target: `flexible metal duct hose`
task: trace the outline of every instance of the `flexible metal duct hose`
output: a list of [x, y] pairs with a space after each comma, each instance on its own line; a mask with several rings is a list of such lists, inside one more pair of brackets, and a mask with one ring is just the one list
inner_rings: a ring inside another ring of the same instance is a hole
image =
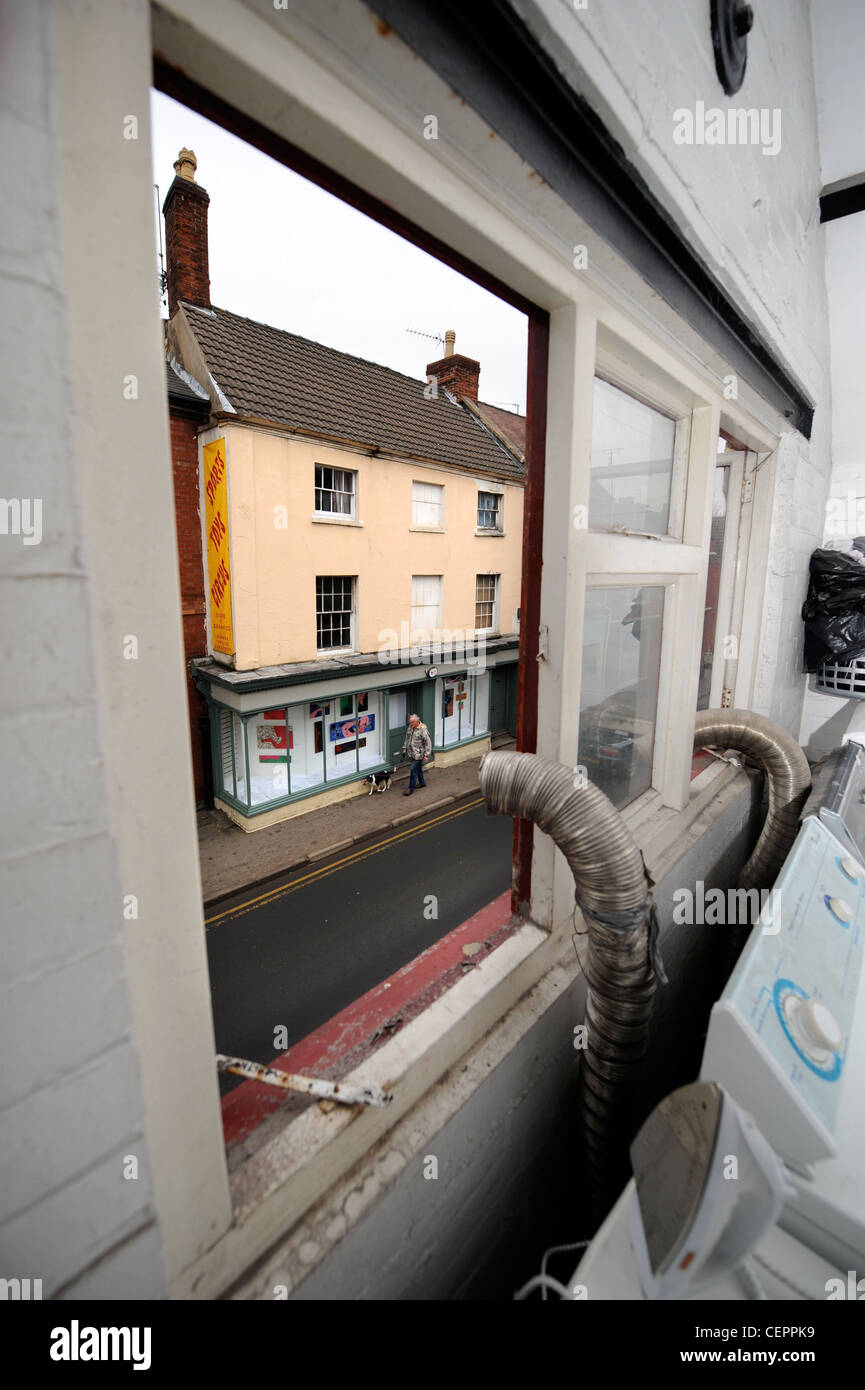
[[529, 753], [490, 752], [481, 760], [479, 781], [489, 811], [531, 820], [553, 839], [567, 859], [575, 881], [575, 898], [588, 926], [586, 1026], [588, 1047], [581, 1056], [579, 1116], [590, 1200], [598, 1218], [620, 1190], [626, 1172], [631, 1112], [628, 1095], [637, 1077], [637, 1063], [645, 1051], [656, 981], [649, 950], [652, 905], [642, 856], [618, 811], [600, 790], [590, 785], [575, 787], [573, 770]]
[[696, 716], [694, 749], [710, 746], [739, 750], [757, 762], [767, 776], [769, 799], [768, 814], [754, 851], [741, 872], [739, 888], [771, 888], [796, 837], [800, 810], [811, 784], [811, 772], [806, 757], [792, 736], [769, 720], [744, 709], [701, 711]]
[[[592, 1213], [600, 1219], [620, 1190], [631, 1133], [631, 1098], [639, 1061], [645, 1051], [656, 982], [654, 940], [656, 926], [649, 882], [640, 852], [618, 811], [599, 789], [575, 784], [572, 770], [529, 753], [490, 752], [480, 762], [479, 783], [489, 811], [531, 820], [553, 839], [566, 857], [574, 878], [576, 900], [588, 927], [586, 1024], [588, 1045], [581, 1064], [579, 1118]], [[771, 887], [796, 835], [799, 811], [811, 781], [807, 760], [791, 736], [771, 722], [746, 710], [698, 712], [694, 747], [717, 746], [740, 750], [755, 760], [768, 776], [769, 812], [758, 842], [740, 877], [739, 887]]]

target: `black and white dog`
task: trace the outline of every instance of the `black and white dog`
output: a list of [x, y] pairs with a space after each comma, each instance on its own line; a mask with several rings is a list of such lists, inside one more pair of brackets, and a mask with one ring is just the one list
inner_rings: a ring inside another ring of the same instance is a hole
[[364, 780], [370, 784], [369, 796], [376, 792], [381, 793], [389, 789], [393, 773], [393, 769], [385, 769], [367, 776]]

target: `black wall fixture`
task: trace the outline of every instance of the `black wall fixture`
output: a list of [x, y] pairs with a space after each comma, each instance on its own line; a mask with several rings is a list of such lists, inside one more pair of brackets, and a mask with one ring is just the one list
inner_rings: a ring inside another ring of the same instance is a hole
[[744, 0], [711, 0], [711, 28], [716, 70], [726, 95], [731, 96], [739, 90], [744, 79], [747, 57], [747, 36], [753, 25], [754, 16], [751, 6]]

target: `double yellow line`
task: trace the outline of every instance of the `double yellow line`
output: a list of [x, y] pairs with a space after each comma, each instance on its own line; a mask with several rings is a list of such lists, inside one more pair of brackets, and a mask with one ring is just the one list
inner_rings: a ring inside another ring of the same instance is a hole
[[311, 871], [288, 883], [275, 888], [224, 911], [215, 913], [205, 918], [206, 930], [217, 923], [236, 919], [263, 904], [274, 902], [308, 884], [330, 875], [349, 865], [378, 853], [392, 845], [417, 836], [449, 820], [463, 815], [485, 803], [483, 797], [478, 797], [470, 802], [447, 811], [394, 834], [386, 839], [350, 854], [332, 864]]

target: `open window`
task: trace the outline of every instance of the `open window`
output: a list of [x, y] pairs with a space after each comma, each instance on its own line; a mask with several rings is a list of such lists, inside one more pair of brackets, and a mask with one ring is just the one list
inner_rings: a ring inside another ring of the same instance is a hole
[[[721, 404], [718, 386], [589, 289], [540, 237], [534, 237], [473, 186], [355, 90], [280, 33], [279, 62], [270, 68], [266, 44], [248, 52], [243, 37], [251, 16], [227, 9], [215, 16], [213, 32], [176, 30], [157, 14], [158, 85], [447, 259], [525, 311], [530, 317], [527, 441], [527, 506], [521, 599], [519, 746], [569, 762], [588, 761], [625, 808], [651, 794], [673, 809], [687, 802], [694, 711], [697, 704], [705, 610], [710, 507]], [[182, 1263], [184, 1287], [223, 1289], [300, 1217], [318, 1192], [349, 1168], [558, 960], [573, 909], [573, 891], [556, 896], [553, 857], [524, 824], [517, 826], [514, 894], [498, 907], [502, 920], [483, 923], [492, 938], [518, 905], [523, 912], [482, 979], [470, 969], [458, 979], [459, 1023], [437, 995], [402, 1054], [385, 1040], [369, 1061], [368, 1074], [386, 1079], [398, 1063], [399, 1095], [390, 1114], [327, 1118], [309, 1109], [292, 1116], [285, 1135], [269, 1129], [263, 1161], [232, 1175], [236, 1225], [217, 1217]], [[278, 759], [292, 724], [292, 703], [265, 702], [228, 717], [219, 765], [247, 797], [250, 778], [282, 776]], [[445, 747], [477, 735], [485, 719], [481, 675], [436, 677], [433, 719]], [[315, 596], [320, 651], [349, 645], [357, 595], [331, 589]], [[468, 529], [494, 536], [502, 529], [502, 493], [476, 488]], [[393, 739], [401, 700], [411, 709], [412, 694], [395, 687], [381, 719]], [[175, 1148], [202, 1161], [182, 1117], [174, 1117]], [[604, 417], [594, 458], [591, 424], [596, 392]], [[691, 674], [679, 682], [673, 659], [686, 652]], [[427, 589], [417, 595], [418, 616], [436, 605]], [[273, 18], [254, 16], [258, 38]], [[330, 487], [331, 496], [347, 496], [347, 487]], [[329, 571], [321, 580], [352, 579]]]

